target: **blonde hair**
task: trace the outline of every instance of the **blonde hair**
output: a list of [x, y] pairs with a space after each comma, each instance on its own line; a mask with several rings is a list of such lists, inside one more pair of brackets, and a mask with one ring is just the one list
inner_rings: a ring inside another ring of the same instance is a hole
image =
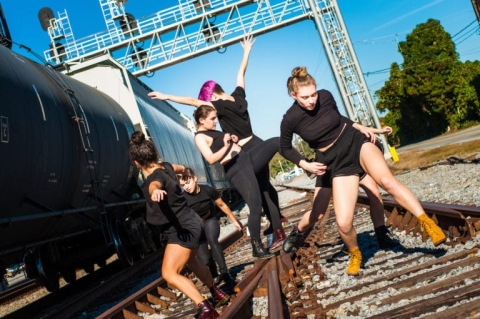
[[294, 92], [296, 93], [299, 87], [311, 85], [312, 84], [316, 86], [316, 84], [315, 80], [307, 71], [306, 67], [295, 67], [292, 71], [290, 76], [287, 81], [287, 85], [288, 93]]

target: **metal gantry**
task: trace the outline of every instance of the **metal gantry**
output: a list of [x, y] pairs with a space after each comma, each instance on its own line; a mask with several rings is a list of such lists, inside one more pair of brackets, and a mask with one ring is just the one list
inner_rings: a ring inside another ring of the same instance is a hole
[[[73, 65], [107, 52], [135, 76], [146, 75], [160, 69], [215, 50], [221, 50], [230, 45], [239, 42], [246, 33], [257, 35], [272, 31], [308, 19], [313, 21], [318, 31], [327, 55], [348, 115], [351, 119], [364, 125], [380, 128], [380, 123], [344, 23], [337, 3], [333, 0], [179, 0], [177, 5], [138, 19], [125, 11], [126, 0], [98, 0], [108, 29], [75, 41], [66, 14], [59, 14], [59, 19], [52, 19], [49, 31], [51, 42], [51, 49], [44, 52], [48, 62], [64, 65], [67, 70], [69, 65]], [[65, 44], [59, 42], [59, 28], [63, 28]], [[389, 146], [382, 135], [382, 141], [387, 151]]]

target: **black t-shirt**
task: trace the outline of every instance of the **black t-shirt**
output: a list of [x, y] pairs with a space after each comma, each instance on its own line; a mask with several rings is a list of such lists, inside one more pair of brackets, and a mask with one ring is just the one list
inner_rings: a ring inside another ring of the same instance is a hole
[[231, 95], [236, 101], [223, 100], [211, 101], [211, 102], [217, 111], [217, 115], [222, 131], [238, 136], [241, 139], [251, 136], [253, 133], [250, 119], [248, 111], [248, 104], [245, 98], [246, 96], [244, 89], [238, 86]]
[[285, 114], [281, 123], [281, 130], [280, 145], [281, 155], [298, 165], [303, 158], [298, 152], [293, 151], [292, 146], [292, 142], [293, 134], [296, 133], [314, 149], [318, 149], [329, 145], [338, 137], [345, 123], [351, 126], [354, 122], [340, 114], [335, 101], [331, 93], [326, 90], [318, 90], [318, 98], [314, 109], [310, 111], [303, 108], [295, 102]]
[[215, 205], [214, 201], [220, 198], [220, 193], [215, 189], [209, 186], [205, 185], [199, 185], [200, 191], [196, 194], [190, 194], [184, 191], [184, 196], [187, 202], [187, 205], [191, 208], [202, 218], [209, 213], [214, 214], [215, 210]]
[[[183, 196], [183, 190], [178, 182], [172, 165], [166, 161], [160, 164], [166, 169], [159, 168], [155, 169], [147, 178], [146, 182], [142, 188], [146, 201], [147, 222], [156, 225], [163, 225], [167, 224], [178, 225], [178, 218], [189, 211], [186, 200]], [[167, 193], [165, 198], [159, 202], [152, 201], [149, 192], [149, 186], [153, 181], [157, 181], [161, 183], [162, 187]]]

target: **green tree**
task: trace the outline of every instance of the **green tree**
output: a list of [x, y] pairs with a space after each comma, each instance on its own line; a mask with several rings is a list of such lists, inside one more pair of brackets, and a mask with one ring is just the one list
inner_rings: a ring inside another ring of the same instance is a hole
[[391, 126], [395, 130], [389, 140], [392, 144], [405, 144], [425, 139], [445, 132], [449, 127], [458, 128], [468, 121], [479, 121], [478, 102], [479, 90], [475, 86], [475, 80], [479, 81], [478, 63], [473, 67], [459, 61], [459, 57], [455, 50], [455, 46], [450, 36], [443, 28], [437, 20], [429, 19], [426, 23], [420, 24], [407, 36], [405, 41], [399, 43], [399, 50], [405, 62], [400, 66], [396, 62], [392, 64], [389, 79], [382, 88], [375, 93], [378, 99], [377, 108], [382, 111], [386, 110], [390, 111], [385, 117], [385, 124]]

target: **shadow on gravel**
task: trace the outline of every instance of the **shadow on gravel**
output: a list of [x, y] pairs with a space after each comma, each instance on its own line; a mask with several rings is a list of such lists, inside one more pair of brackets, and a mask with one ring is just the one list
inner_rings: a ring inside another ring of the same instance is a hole
[[[376, 238], [371, 231], [361, 233], [357, 234], [358, 245], [362, 253], [362, 266], [375, 256], [374, 255], [380, 251], [386, 251], [399, 252], [405, 254], [421, 253], [428, 256], [429, 255], [438, 258], [444, 256], [447, 252], [447, 250], [442, 248], [435, 248], [417, 247], [409, 248], [405, 247], [399, 243], [396, 247], [385, 249], [380, 249], [377, 242]], [[334, 253], [330, 256], [326, 256], [326, 262], [329, 263], [341, 262], [348, 254], [348, 249], [344, 244], [340, 249], [340, 250]], [[319, 247], [332, 247], [343, 244], [342, 240], [340, 240], [334, 244], [316, 245]]]

